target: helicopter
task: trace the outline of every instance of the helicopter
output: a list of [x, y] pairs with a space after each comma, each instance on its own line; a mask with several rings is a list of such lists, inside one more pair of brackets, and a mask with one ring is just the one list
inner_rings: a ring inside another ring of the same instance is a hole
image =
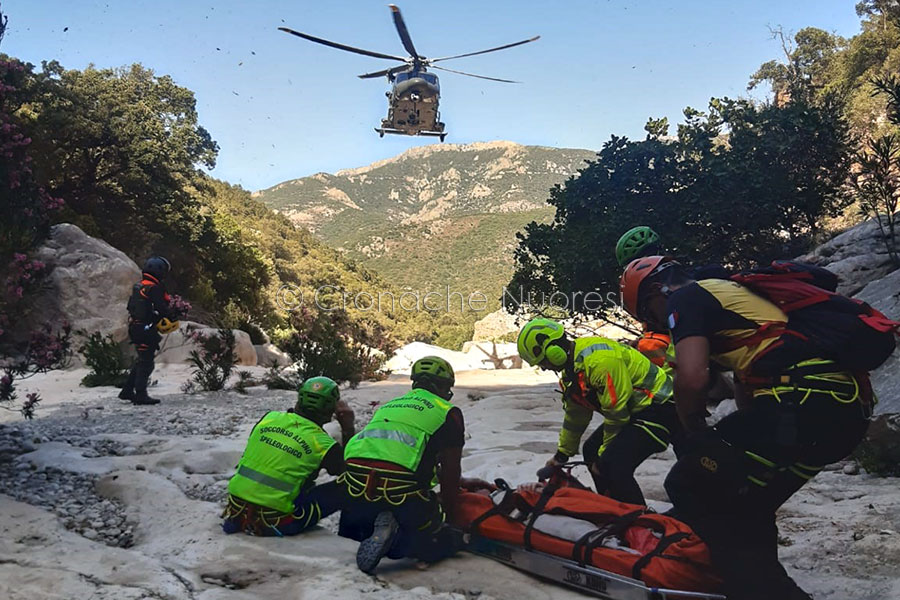
[[279, 30], [319, 44], [371, 57], [399, 61], [404, 64], [357, 76], [363, 79], [377, 78], [385, 76], [392, 85], [391, 90], [386, 93], [389, 103], [388, 115], [375, 130], [382, 138], [386, 134], [439, 137], [442, 143], [447, 134], [439, 113], [440, 85], [438, 76], [428, 71], [430, 68], [482, 79], [506, 83], [520, 83], [515, 81], [473, 74], [438, 66], [434, 63], [502, 50], [536, 41], [540, 36], [484, 50], [451, 56], [429, 59], [417, 53], [399, 8], [395, 5], [389, 4], [394, 23], [404, 48], [411, 56], [403, 57], [362, 49], [320, 38], [285, 27], [278, 27]]

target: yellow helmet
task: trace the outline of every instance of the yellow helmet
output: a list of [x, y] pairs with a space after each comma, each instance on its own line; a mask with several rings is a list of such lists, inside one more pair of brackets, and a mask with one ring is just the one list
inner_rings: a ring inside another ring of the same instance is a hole
[[565, 337], [565, 331], [562, 325], [555, 321], [545, 318], [535, 318], [528, 322], [521, 330], [517, 340], [517, 346], [520, 357], [534, 367], [546, 358], [554, 366], [561, 367], [565, 364], [567, 356], [565, 350], [553, 343]]
[[162, 334], [168, 334], [175, 331], [179, 329], [180, 325], [180, 321], [171, 321], [167, 318], [163, 318], [156, 324], [157, 331]]

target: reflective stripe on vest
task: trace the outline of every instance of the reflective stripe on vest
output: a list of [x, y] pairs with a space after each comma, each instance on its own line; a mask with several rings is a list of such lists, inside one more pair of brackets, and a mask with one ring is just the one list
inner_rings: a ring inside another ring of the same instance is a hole
[[278, 490], [290, 492], [294, 489], [294, 484], [290, 482], [277, 479], [255, 470], [245, 465], [239, 465], [237, 472], [240, 475], [261, 484]]
[[376, 411], [368, 425], [347, 443], [344, 455], [346, 460], [355, 459], [381, 460], [395, 464], [414, 472], [418, 470], [428, 441], [445, 422], [447, 415], [454, 405], [436, 395], [421, 389], [414, 389], [408, 393], [385, 404]]
[[359, 439], [372, 438], [388, 439], [400, 442], [409, 446], [415, 448], [417, 444], [417, 440], [415, 436], [410, 435], [400, 431], [387, 429], [376, 429], [365, 429], [358, 434]]
[[264, 416], [252, 430], [235, 474], [229, 482], [228, 489], [229, 493], [243, 500], [287, 514], [293, 513], [294, 502], [308, 482], [315, 477], [326, 454], [336, 442], [317, 424], [297, 414], [277, 411], [271, 411]]
[[640, 391], [645, 393], [658, 402], [665, 402], [671, 399], [673, 392], [673, 384], [671, 378], [667, 377], [660, 389], [653, 393], [653, 390], [661, 368], [651, 363], [650, 368], [643, 380], [639, 385], [635, 386], [636, 391]]
[[591, 354], [596, 351], [605, 350], [610, 350], [612, 349], [609, 345], [601, 343], [596, 343], [598, 344], [593, 344], [581, 350], [574, 360], [574, 363], [576, 366], [583, 363], [584, 359]]

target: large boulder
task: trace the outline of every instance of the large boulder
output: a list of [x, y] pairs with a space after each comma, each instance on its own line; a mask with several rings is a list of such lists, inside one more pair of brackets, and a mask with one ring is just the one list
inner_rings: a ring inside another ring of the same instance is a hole
[[492, 341], [501, 339], [518, 332], [520, 325], [517, 324], [517, 317], [501, 309], [488, 314], [488, 315], [474, 323], [473, 341], [477, 342], [482, 341]]
[[257, 364], [264, 367], [271, 367], [273, 364], [280, 367], [287, 367], [293, 363], [289, 355], [281, 350], [276, 346], [270, 343], [253, 345], [257, 355]]
[[74, 224], [59, 224], [52, 227], [49, 237], [34, 253], [34, 258], [43, 262], [47, 268], [46, 286], [36, 297], [29, 311], [27, 322], [32, 327], [67, 319], [74, 331], [83, 330], [90, 333], [112, 334], [117, 342], [127, 339], [127, 303], [133, 284], [140, 280], [141, 274], [139, 267], [126, 255], [102, 240], [89, 236]]
[[426, 356], [438, 356], [448, 361], [456, 372], [484, 368], [480, 358], [457, 351], [450, 350], [421, 342], [412, 342], [398, 349], [385, 365], [385, 369], [393, 373], [410, 373], [412, 364], [417, 360]]
[[854, 452], [854, 456], [868, 472], [881, 475], [900, 476], [900, 414], [891, 413], [877, 416], [870, 425], [864, 440]]
[[[204, 335], [216, 335], [217, 329], [206, 325], [182, 320], [179, 330], [164, 336], [156, 359], [158, 363], [170, 364], [183, 363], [187, 362], [191, 351], [197, 346], [189, 337], [190, 330], [195, 330]], [[238, 360], [236, 364], [244, 366], [254, 366], [258, 364], [257, 354], [249, 334], [243, 331], [234, 329], [233, 332], [235, 336], [235, 351]]]
[[809, 254], [798, 259], [825, 267], [839, 276], [840, 280], [838, 292], [845, 295], [854, 295], [868, 284], [888, 274], [897, 267], [891, 263], [877, 221], [870, 219], [840, 234], [818, 247]]
[[[875, 413], [900, 413], [900, 350], [895, 350], [890, 359], [872, 374], [872, 383], [879, 400]], [[897, 270], [884, 277], [869, 284], [855, 297], [866, 302], [892, 319], [900, 321], [900, 270]]]

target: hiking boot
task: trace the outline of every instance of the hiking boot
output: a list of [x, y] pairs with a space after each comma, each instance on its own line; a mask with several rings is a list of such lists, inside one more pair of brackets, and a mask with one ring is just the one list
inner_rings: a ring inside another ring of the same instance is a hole
[[131, 390], [123, 388], [118, 395], [118, 398], [122, 400], [134, 400], [136, 397], [134, 390], [132, 388]]
[[155, 405], [160, 403], [160, 401], [145, 394], [141, 395], [137, 395], [131, 400], [132, 404], [137, 405]]
[[356, 557], [357, 565], [360, 570], [371, 575], [383, 557], [388, 554], [399, 530], [399, 525], [392, 512], [386, 511], [378, 514], [374, 523], [374, 530], [371, 536], [360, 543]]

